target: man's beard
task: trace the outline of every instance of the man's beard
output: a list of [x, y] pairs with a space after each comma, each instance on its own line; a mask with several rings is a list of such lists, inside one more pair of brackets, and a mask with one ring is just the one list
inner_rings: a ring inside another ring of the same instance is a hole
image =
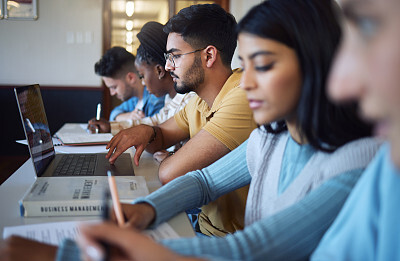
[[[182, 79], [181, 85], [178, 85], [175, 81], [174, 87], [175, 91], [180, 94], [183, 94], [188, 93], [191, 91], [195, 91], [198, 87], [198, 86], [204, 82], [205, 75], [203, 70], [201, 61], [201, 57], [195, 57], [195, 59], [192, 65], [188, 70], [185, 75], [187, 79], [183, 80]], [[175, 76], [177, 79], [176, 75], [171, 72], [171, 75]]]

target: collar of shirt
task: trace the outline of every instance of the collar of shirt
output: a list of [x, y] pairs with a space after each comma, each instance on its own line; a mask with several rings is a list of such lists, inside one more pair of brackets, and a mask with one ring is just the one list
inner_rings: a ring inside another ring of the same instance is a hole
[[211, 108], [212, 109], [209, 108], [207, 104], [204, 100], [200, 99], [198, 109], [207, 119], [209, 117], [219, 109], [224, 98], [232, 89], [241, 87], [240, 86], [240, 82], [242, 74], [239, 69], [234, 69], [232, 74], [227, 80], [219, 93], [215, 99]]

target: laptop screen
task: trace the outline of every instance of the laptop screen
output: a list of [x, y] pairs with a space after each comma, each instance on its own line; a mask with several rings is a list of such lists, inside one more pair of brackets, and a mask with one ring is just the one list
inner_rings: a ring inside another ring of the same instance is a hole
[[37, 84], [28, 86], [20, 87], [14, 89], [26, 137], [31, 157], [33, 161], [37, 176], [41, 176], [49, 164], [55, 157], [55, 153], [45, 111], [43, 102], [39, 87]]

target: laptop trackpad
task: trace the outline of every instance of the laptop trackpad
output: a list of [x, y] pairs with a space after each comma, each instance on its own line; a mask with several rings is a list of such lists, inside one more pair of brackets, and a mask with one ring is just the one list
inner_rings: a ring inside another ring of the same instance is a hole
[[105, 159], [106, 153], [99, 153], [97, 159], [97, 164], [94, 176], [102, 176], [106, 175], [107, 171], [109, 170], [116, 176], [134, 176], [134, 174], [131, 157], [129, 153], [122, 153], [117, 159], [114, 165], [110, 164], [108, 160], [109, 159]]

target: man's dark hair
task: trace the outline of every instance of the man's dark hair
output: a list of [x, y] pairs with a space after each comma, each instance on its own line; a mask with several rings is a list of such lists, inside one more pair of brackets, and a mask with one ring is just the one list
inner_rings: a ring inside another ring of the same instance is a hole
[[[304, 138], [315, 148], [325, 151], [332, 151], [350, 141], [363, 137], [372, 135], [371, 125], [367, 124], [361, 120], [357, 112], [357, 104], [351, 103], [339, 105], [333, 103], [328, 99], [326, 91], [327, 80], [333, 58], [341, 38], [341, 30], [336, 12], [338, 7], [333, 0], [268, 0], [252, 8], [238, 24], [238, 32], [252, 34], [262, 38], [275, 40], [293, 49], [296, 53], [299, 61], [302, 77], [301, 95], [297, 109], [297, 124]], [[270, 132], [278, 133], [286, 129], [285, 122], [281, 121], [275, 124], [265, 124], [266, 129]]]
[[117, 78], [121, 78], [129, 72], [133, 72], [137, 73], [134, 63], [135, 63], [135, 56], [122, 47], [113, 47], [106, 51], [106, 52], [99, 61], [95, 64], [94, 68], [97, 75], [104, 77]]
[[207, 47], [209, 45], [215, 46], [219, 50], [222, 61], [225, 65], [230, 67], [232, 59], [237, 43], [237, 36], [235, 28], [237, 23], [234, 17], [217, 4], [200, 4], [198, 5], [193, 5], [183, 9], [169, 20], [163, 29], [167, 33], [176, 33], [181, 35], [183, 39], [195, 49], [199, 49]]

